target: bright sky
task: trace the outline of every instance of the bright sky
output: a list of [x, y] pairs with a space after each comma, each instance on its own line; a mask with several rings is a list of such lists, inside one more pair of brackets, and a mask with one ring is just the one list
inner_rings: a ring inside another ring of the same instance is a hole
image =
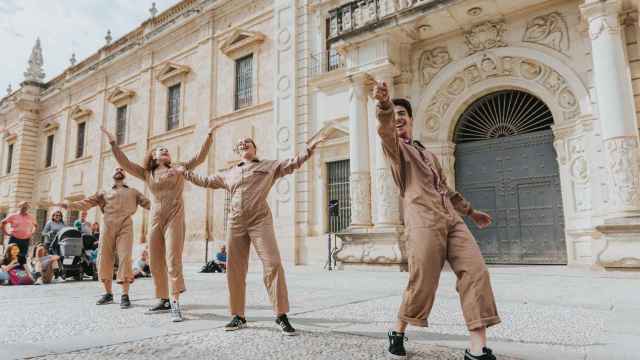
[[0, 0], [0, 45], [3, 56], [0, 72], [0, 98], [6, 94], [5, 90], [10, 83], [15, 91], [24, 79], [23, 73], [26, 69], [31, 50], [37, 37], [40, 37], [44, 61], [45, 81], [55, 77], [70, 65], [69, 60], [74, 51], [78, 62], [83, 60], [104, 45], [106, 33], [110, 29], [114, 41], [139, 25], [150, 16], [149, 10], [154, 1], [160, 13], [180, 0]]

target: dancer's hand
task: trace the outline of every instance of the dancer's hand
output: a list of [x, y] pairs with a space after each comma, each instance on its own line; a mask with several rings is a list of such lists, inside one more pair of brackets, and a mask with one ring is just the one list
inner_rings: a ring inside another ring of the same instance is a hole
[[214, 124], [214, 125], [210, 127], [208, 131], [208, 135], [212, 135], [216, 129], [217, 129], [223, 126], [225, 122], [219, 121]]
[[381, 81], [377, 81], [376, 84], [373, 89], [373, 98], [379, 102], [385, 104], [389, 102], [389, 95], [388, 88], [386, 83]]
[[103, 126], [100, 127], [100, 128], [103, 134], [108, 138], [109, 142], [110, 143], [115, 142], [115, 137]]
[[470, 215], [471, 218], [478, 227], [479, 229], [483, 229], [490, 225], [492, 223], [492, 219], [490, 215], [481, 211], [476, 211], [474, 210]]
[[308, 149], [312, 151], [321, 143], [325, 142], [328, 138], [330, 134], [328, 131], [323, 131], [323, 132], [314, 138], [312, 138], [310, 142], [307, 145]]

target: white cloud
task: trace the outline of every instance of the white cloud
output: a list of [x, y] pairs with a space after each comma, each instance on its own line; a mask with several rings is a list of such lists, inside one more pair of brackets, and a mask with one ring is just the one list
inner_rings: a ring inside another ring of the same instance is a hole
[[71, 55], [75, 51], [77, 60], [81, 61], [92, 54], [104, 45], [107, 29], [111, 30], [114, 41], [138, 26], [150, 16], [148, 9], [154, 1], [161, 12], [179, 1], [177, 0], [22, 0], [0, 0], [0, 44], [3, 54], [3, 64], [0, 68], [0, 97], [4, 96], [4, 89], [10, 83], [15, 90], [24, 79], [23, 73], [26, 69], [29, 57], [36, 38], [40, 37], [43, 50], [44, 66], [46, 81], [58, 75], [68, 66]]

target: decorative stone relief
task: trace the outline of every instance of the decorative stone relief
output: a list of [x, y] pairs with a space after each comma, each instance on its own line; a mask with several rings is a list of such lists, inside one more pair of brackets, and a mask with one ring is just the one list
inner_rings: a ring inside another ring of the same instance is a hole
[[545, 87], [555, 98], [558, 105], [563, 111], [564, 120], [571, 120], [577, 117], [580, 112], [578, 101], [574, 93], [568, 86], [567, 80], [560, 74], [548, 66], [531, 59], [511, 56], [497, 57], [487, 54], [481, 58], [475, 63], [468, 66], [452, 76], [450, 80], [435, 93], [428, 103], [425, 116], [423, 121], [427, 133], [436, 133], [440, 128], [440, 121], [456, 98], [462, 95], [468, 87], [485, 80], [498, 77], [507, 77], [518, 78], [533, 82]]
[[336, 254], [336, 259], [342, 263], [371, 264], [399, 264], [406, 261], [402, 255], [400, 244], [396, 243], [391, 244], [387, 243], [380, 243], [374, 240], [367, 241], [359, 241], [350, 243]]
[[574, 208], [576, 212], [582, 212], [592, 210], [590, 187], [590, 174], [585, 152], [584, 143], [582, 137], [568, 139], [569, 172], [571, 180], [574, 202]]
[[41, 44], [39, 38], [37, 38], [36, 42], [33, 48], [32, 47], [32, 52], [28, 61], [28, 65], [27, 69], [24, 73], [25, 81], [30, 81], [41, 82], [45, 79], [45, 74], [43, 70], [43, 60]]
[[371, 197], [370, 186], [370, 173], [352, 173], [350, 177], [350, 196], [352, 224], [359, 225], [369, 225], [371, 217], [370, 202]]
[[611, 34], [617, 34], [620, 30], [619, 25], [612, 26], [608, 23], [607, 19], [603, 17], [599, 17], [592, 20], [589, 25], [589, 35], [592, 41], [597, 40], [604, 31], [606, 31]]
[[432, 49], [423, 51], [420, 56], [419, 65], [419, 73], [421, 74], [422, 84], [424, 85], [428, 85], [434, 76], [446, 65], [452, 61], [451, 57], [446, 47], [437, 47]]
[[558, 12], [554, 12], [544, 15], [535, 17], [527, 23], [523, 38], [524, 42], [534, 43], [549, 47], [560, 52], [565, 52], [569, 50], [570, 44], [568, 26], [562, 14]]
[[400, 222], [399, 216], [400, 212], [399, 205], [399, 191], [392, 177], [391, 170], [387, 167], [376, 169], [375, 179], [376, 191], [376, 196], [378, 196], [377, 207], [377, 218], [376, 223], [395, 224], [399, 224]]
[[614, 192], [618, 200], [623, 206], [632, 206], [636, 207], [640, 205], [639, 179], [640, 175], [639, 165], [638, 140], [633, 136], [608, 139], [604, 141], [607, 154], [608, 168], [610, 173]]
[[468, 55], [481, 51], [498, 47], [508, 46], [503, 40], [503, 35], [506, 29], [504, 21], [489, 21], [484, 23], [473, 26], [471, 29], [464, 34], [466, 44], [468, 48]]

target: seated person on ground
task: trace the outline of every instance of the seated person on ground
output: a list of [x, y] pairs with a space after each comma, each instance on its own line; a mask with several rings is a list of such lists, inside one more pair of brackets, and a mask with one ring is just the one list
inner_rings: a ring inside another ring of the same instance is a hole
[[15, 284], [29, 284], [34, 282], [26, 268], [26, 258], [20, 255], [20, 250], [17, 244], [9, 244], [6, 248], [5, 253], [0, 264], [0, 284], [8, 283]]
[[41, 244], [34, 249], [34, 255], [31, 260], [32, 267], [33, 271], [32, 276], [36, 280], [35, 284], [37, 285], [45, 283], [46, 284], [50, 283], [53, 279], [55, 271], [58, 269], [60, 257], [56, 255], [49, 255], [46, 247]]
[[133, 262], [133, 268], [134, 278], [145, 277], [150, 277], [151, 275], [150, 268], [148, 262], [148, 252], [146, 247], [145, 247], [138, 258]]
[[226, 250], [226, 246], [225, 245], [221, 245], [220, 250], [216, 255], [216, 257], [215, 261], [222, 271], [222, 272], [226, 272], [227, 256]]

